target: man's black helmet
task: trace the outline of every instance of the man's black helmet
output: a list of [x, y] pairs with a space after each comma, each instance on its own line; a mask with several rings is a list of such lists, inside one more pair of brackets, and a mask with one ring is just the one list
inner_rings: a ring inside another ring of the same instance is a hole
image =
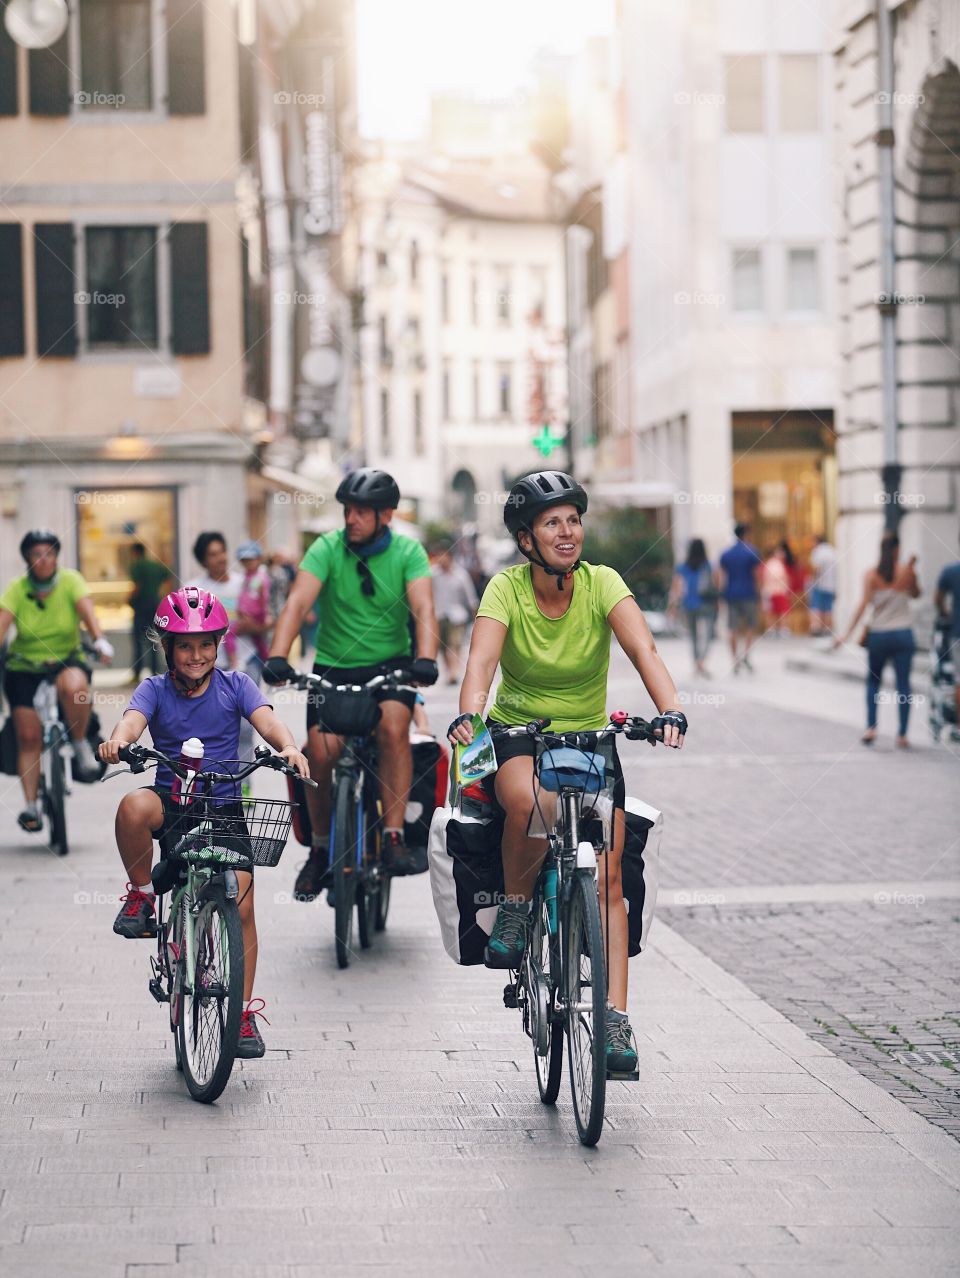
[[536, 517], [545, 510], [551, 507], [564, 504], [573, 504], [582, 516], [586, 512], [588, 505], [587, 492], [571, 476], [563, 472], [551, 470], [535, 472], [520, 479], [510, 490], [504, 509], [504, 523], [515, 539], [523, 528], [530, 530]]
[[365, 467], [350, 472], [341, 482], [336, 491], [335, 498], [340, 503], [368, 507], [379, 511], [396, 508], [400, 500], [399, 486], [391, 475], [381, 469]]
[[23, 559], [27, 560], [29, 552], [34, 546], [42, 544], [51, 544], [58, 556], [61, 550], [61, 542], [56, 533], [49, 529], [41, 528], [28, 531], [21, 540], [19, 549]]

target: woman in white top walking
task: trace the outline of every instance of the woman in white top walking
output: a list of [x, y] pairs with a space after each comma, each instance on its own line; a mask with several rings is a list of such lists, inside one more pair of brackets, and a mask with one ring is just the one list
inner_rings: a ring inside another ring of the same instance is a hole
[[872, 745], [877, 733], [877, 707], [883, 670], [888, 660], [892, 660], [895, 676], [899, 731], [896, 744], [902, 748], [908, 747], [907, 732], [911, 700], [910, 669], [915, 648], [909, 603], [921, 594], [915, 569], [916, 555], [904, 566], [899, 563], [899, 539], [893, 534], [885, 534], [882, 540], [879, 564], [865, 575], [863, 597], [845, 635], [835, 641], [835, 648], [848, 640], [869, 607], [872, 611], [867, 632], [868, 667], [866, 684], [867, 702], [867, 728], [862, 738], [863, 744]]

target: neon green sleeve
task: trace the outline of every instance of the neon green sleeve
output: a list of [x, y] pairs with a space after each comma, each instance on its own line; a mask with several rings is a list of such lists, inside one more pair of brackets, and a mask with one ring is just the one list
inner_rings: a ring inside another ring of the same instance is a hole
[[305, 553], [299, 567], [315, 576], [320, 582], [324, 582], [329, 573], [330, 561], [330, 549], [329, 544], [325, 536], [321, 534], [311, 545]]
[[0, 599], [0, 607], [10, 612], [15, 616], [23, 601], [22, 578], [15, 578], [8, 585]]
[[598, 566], [596, 576], [597, 598], [601, 615], [606, 618], [615, 606], [624, 599], [633, 597], [633, 593], [619, 573], [607, 566]]
[[504, 573], [497, 573], [488, 583], [483, 593], [477, 613], [477, 617], [488, 617], [496, 620], [509, 627], [513, 616], [513, 593], [510, 589], [507, 577]]
[[408, 582], [426, 577], [433, 577], [427, 553], [422, 545], [410, 538], [410, 545], [407, 551], [404, 564], [404, 581]]

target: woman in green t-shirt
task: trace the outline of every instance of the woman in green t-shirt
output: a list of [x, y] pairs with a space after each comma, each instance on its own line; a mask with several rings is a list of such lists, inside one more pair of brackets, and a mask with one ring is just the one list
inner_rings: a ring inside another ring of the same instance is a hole
[[[607, 724], [606, 696], [611, 634], [615, 637], [637, 670], [659, 713], [653, 722], [667, 746], [681, 748], [687, 723], [678, 709], [676, 688], [658, 652], [645, 619], [623, 579], [611, 568], [581, 563], [586, 491], [567, 474], [547, 470], [523, 477], [509, 493], [503, 519], [528, 563], [510, 568], [493, 576], [480, 602], [460, 697], [460, 712], [447, 733], [452, 741], [468, 743], [472, 738], [469, 716], [487, 709], [490, 687], [499, 664], [502, 675], [487, 722], [515, 725], [546, 717], [556, 732], [599, 728]], [[529, 930], [531, 894], [545, 853], [544, 841], [526, 836], [533, 807], [533, 740], [525, 738], [495, 739], [498, 769], [494, 781], [495, 796], [505, 813], [502, 847], [505, 893], [485, 955], [487, 967], [518, 968]], [[634, 1071], [638, 1055], [627, 1015], [627, 916], [622, 892], [621, 863], [624, 841], [624, 783], [616, 760], [614, 837], [607, 868], [599, 877], [602, 916], [609, 919], [609, 955], [607, 1055], [609, 1069]]]

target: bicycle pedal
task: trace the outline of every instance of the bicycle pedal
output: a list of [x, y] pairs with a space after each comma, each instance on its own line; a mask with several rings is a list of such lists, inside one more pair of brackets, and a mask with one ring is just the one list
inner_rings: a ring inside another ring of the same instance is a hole
[[154, 978], [149, 981], [149, 988], [150, 992], [157, 1002], [170, 1002], [170, 995], [164, 990], [158, 978]]
[[517, 1009], [519, 1007], [518, 994], [518, 989], [516, 984], [511, 983], [505, 986], [503, 992], [503, 1002], [505, 1007]]
[[640, 1075], [639, 1069], [632, 1071], [617, 1071], [607, 1070], [605, 1078], [609, 1081], [639, 1081]]

